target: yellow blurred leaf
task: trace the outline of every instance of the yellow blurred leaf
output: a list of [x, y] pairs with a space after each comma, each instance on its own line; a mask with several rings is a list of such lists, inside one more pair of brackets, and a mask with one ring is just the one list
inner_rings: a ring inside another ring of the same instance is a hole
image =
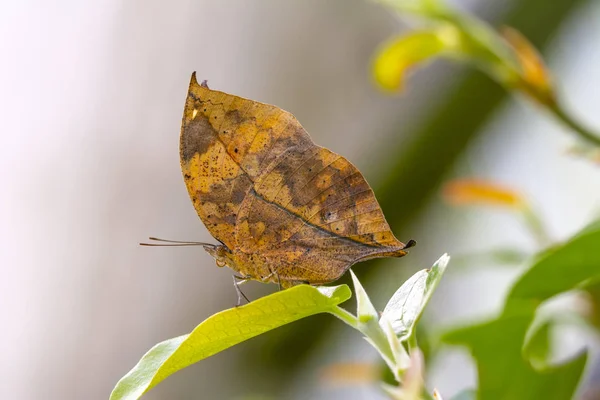
[[472, 179], [462, 179], [449, 182], [443, 187], [443, 194], [444, 198], [448, 203], [456, 205], [476, 205], [474, 204], [517, 208], [522, 208], [526, 202], [518, 193], [511, 189], [489, 181]]
[[361, 363], [336, 363], [328, 366], [323, 369], [320, 375], [322, 382], [330, 386], [345, 386], [365, 384], [371, 384], [379, 380], [381, 376], [381, 368], [375, 364]]
[[527, 39], [518, 31], [509, 27], [503, 27], [501, 34], [514, 51], [522, 70], [522, 75], [525, 85], [524, 90], [535, 99], [545, 104], [550, 104], [554, 103], [553, 83], [549, 72], [542, 58], [539, 53]]
[[445, 49], [446, 44], [437, 31], [420, 31], [404, 36], [393, 38], [383, 44], [376, 54], [373, 66], [373, 75], [376, 82], [383, 90], [390, 91], [398, 91], [402, 89], [404, 78], [408, 69], [419, 63], [422, 63], [441, 53]]

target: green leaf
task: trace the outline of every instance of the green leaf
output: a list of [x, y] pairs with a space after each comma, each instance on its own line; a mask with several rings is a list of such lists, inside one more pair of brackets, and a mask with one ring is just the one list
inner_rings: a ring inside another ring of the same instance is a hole
[[470, 350], [477, 363], [479, 382], [478, 398], [489, 399], [511, 399], [515, 398], [538, 399], [554, 399], [559, 400], [572, 398], [574, 394], [586, 361], [585, 353], [560, 366], [540, 371], [536, 371], [523, 359], [521, 350], [527, 329], [531, 322], [533, 317], [528, 309], [519, 315], [504, 316], [495, 320], [475, 326], [460, 329], [447, 333], [442, 339], [449, 343], [466, 345]]
[[437, 31], [422, 31], [409, 34], [405, 36], [395, 37], [383, 44], [375, 56], [373, 67], [373, 76], [377, 84], [383, 89], [387, 91], [397, 91], [402, 88], [405, 74], [408, 69], [419, 63], [422, 63], [440, 54], [446, 47], [444, 42], [441, 38]]
[[445, 254], [433, 265], [431, 269], [419, 271], [404, 283], [396, 292], [389, 301], [384, 310], [382, 316], [390, 322], [396, 334], [401, 337], [401, 340], [408, 338], [412, 333], [416, 324], [423, 312], [427, 304], [440, 281], [450, 259], [449, 255]]
[[[526, 374], [527, 369], [522, 362], [521, 349], [527, 329], [533, 318], [532, 314], [526, 313], [521, 315], [509, 316], [481, 324], [458, 329], [445, 334], [442, 338], [446, 343], [464, 345], [468, 347], [477, 363], [479, 383], [479, 398], [511, 398], [508, 396], [502, 397], [514, 381], [514, 375]], [[523, 395], [516, 398], [528, 398]]]
[[600, 252], [597, 248], [600, 244], [600, 221], [596, 221], [566, 243], [544, 253], [524, 275], [520, 277], [509, 293], [504, 311], [509, 314], [514, 308], [530, 307], [534, 308], [543, 301], [558, 294], [581, 286], [587, 283], [600, 280]]
[[393, 347], [394, 343], [390, 343], [384, 331], [380, 326], [377, 312], [360, 282], [354, 273], [350, 271], [353, 282], [355, 294], [357, 301], [357, 328], [365, 335], [365, 339], [378, 351], [390, 369], [398, 380], [398, 371], [396, 367], [396, 359]]
[[600, 254], [596, 250], [600, 240], [600, 220], [587, 227], [566, 243], [541, 253], [531, 268], [524, 273], [513, 286], [508, 296], [504, 310], [499, 318], [479, 325], [463, 328], [447, 333], [442, 339], [450, 343], [466, 345], [469, 349], [476, 361], [479, 374], [479, 398], [532, 398], [555, 399], [572, 398], [586, 361], [586, 353], [567, 363], [550, 369], [537, 370], [531, 366], [532, 361], [537, 368], [548, 351], [548, 326], [534, 331], [527, 342], [527, 332], [534, 319], [536, 309], [544, 300], [561, 293], [600, 280]]
[[600, 282], [595, 282], [590, 285], [586, 287], [589, 303], [591, 307], [591, 311], [588, 316], [589, 323], [593, 325], [600, 332]]
[[357, 303], [357, 316], [359, 323], [367, 323], [372, 320], [378, 321], [378, 314], [376, 310], [366, 292], [358, 279], [352, 270], [350, 270], [351, 275], [354, 287], [355, 294]]
[[523, 347], [523, 354], [528, 361], [537, 369], [542, 369], [548, 366], [548, 361], [551, 349], [550, 344], [551, 326], [552, 320], [547, 319], [537, 324], [534, 322], [530, 328], [531, 334], [525, 338], [525, 344]]
[[400, 341], [393, 329], [390, 322], [387, 319], [383, 318], [379, 321], [387, 339], [395, 361], [394, 365], [389, 367], [399, 383], [401, 377], [410, 366], [410, 358], [404, 346]]
[[[569, 361], [559, 366], [546, 370], [539, 374], [540, 379], [532, 385], [534, 390], [529, 391], [533, 394], [528, 398], [548, 399], [550, 400], [554, 399], [558, 400], [574, 398], [575, 393], [586, 364], [587, 358], [587, 352], [583, 352]], [[522, 382], [524, 386], [527, 386], [527, 382]]]
[[170, 375], [192, 364], [260, 334], [305, 317], [319, 313], [332, 312], [338, 305], [351, 297], [351, 292], [347, 285], [332, 287], [314, 287], [306, 285], [301, 285], [263, 297], [244, 306], [225, 310], [210, 317], [195, 328], [190, 334], [167, 340], [158, 344], [142, 357], [138, 364], [118, 382], [111, 395], [110, 400], [125, 399], [137, 399]]

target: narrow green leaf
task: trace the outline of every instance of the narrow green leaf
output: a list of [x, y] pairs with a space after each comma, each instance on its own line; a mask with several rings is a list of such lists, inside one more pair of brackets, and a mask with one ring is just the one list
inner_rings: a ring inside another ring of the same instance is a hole
[[402, 374], [410, 365], [410, 360], [409, 355], [403, 345], [394, 331], [390, 322], [385, 318], [380, 319], [380, 324], [383, 330], [388, 341], [390, 347], [394, 355], [395, 363], [394, 368], [392, 371], [395, 376], [399, 378]]
[[597, 248], [600, 244], [600, 221], [596, 221], [566, 243], [544, 253], [524, 275], [520, 277], [511, 290], [508, 296], [504, 312], [509, 313], [515, 308], [521, 308], [525, 306], [534, 307], [543, 301], [558, 294], [578, 287], [588, 282], [600, 280], [600, 252]]
[[241, 342], [278, 327], [305, 317], [319, 313], [330, 312], [338, 305], [351, 297], [351, 292], [347, 285], [332, 287], [314, 287], [306, 285], [300, 285], [289, 289], [271, 294], [243, 306], [222, 311], [208, 318], [194, 329], [190, 334], [167, 340], [156, 345], [145, 355], [133, 369], [118, 382], [111, 395], [110, 400], [137, 399], [153, 387], [173, 373]]
[[365, 339], [378, 351], [391, 370], [397, 378], [396, 358], [391, 344], [388, 341], [385, 333], [379, 323], [379, 317], [377, 312], [360, 282], [354, 273], [350, 271], [353, 282], [355, 294], [357, 301], [357, 328], [365, 335]]
[[383, 311], [382, 318], [386, 318], [391, 324], [396, 334], [400, 336], [401, 340], [405, 339], [411, 335], [415, 326], [423, 312], [425, 307], [433, 294], [442, 277], [450, 258], [446, 253], [430, 269], [417, 272], [400, 287], [392, 297]]
[[378, 320], [378, 314], [376, 310], [366, 292], [358, 279], [352, 270], [350, 270], [351, 275], [354, 287], [355, 294], [357, 303], [357, 316], [359, 323], [366, 323], [372, 320]]

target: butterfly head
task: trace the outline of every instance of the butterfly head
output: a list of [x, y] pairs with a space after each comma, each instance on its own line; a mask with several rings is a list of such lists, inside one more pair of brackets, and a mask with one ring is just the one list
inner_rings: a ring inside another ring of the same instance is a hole
[[215, 260], [218, 267], [233, 266], [232, 253], [225, 245], [210, 245], [212, 246], [205, 245], [204, 248]]

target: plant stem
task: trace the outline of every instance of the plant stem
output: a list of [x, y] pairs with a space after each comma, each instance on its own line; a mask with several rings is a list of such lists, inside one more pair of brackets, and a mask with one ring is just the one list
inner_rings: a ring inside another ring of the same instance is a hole
[[397, 375], [397, 369], [395, 365], [396, 361], [395, 355], [377, 321], [374, 320], [375, 327], [369, 324], [361, 324], [357, 317], [339, 306], [335, 306], [329, 312], [344, 322], [348, 325], [362, 333], [368, 339], [370, 344], [377, 350], [394, 374], [397, 380], [400, 378]]
[[330, 311], [330, 313], [338, 318], [350, 326], [355, 329], [358, 329], [358, 321], [356, 317], [352, 314], [344, 309], [338, 306], [334, 306]]
[[544, 248], [550, 245], [552, 242], [549, 235], [546, 230], [541, 218], [539, 216], [532, 208], [527, 205], [522, 208], [522, 216], [527, 227], [530, 231], [540, 247]]
[[416, 328], [413, 328], [413, 330], [407, 341], [409, 353], [410, 355], [416, 349], [418, 349], [418, 345], [416, 335]]
[[596, 146], [600, 147], [600, 137], [597, 136], [574, 119], [566, 111], [566, 110], [559, 105], [558, 102], [554, 102], [554, 103], [548, 106], [549, 111], [560, 121], [574, 132], [580, 136], [583, 140], [593, 144]]
[[394, 353], [383, 332], [379, 326], [377, 320], [371, 321], [376, 327], [368, 323], [366, 324], [362, 323], [352, 314], [339, 306], [335, 306], [329, 312], [344, 322], [348, 325], [362, 333], [371, 345], [378, 351], [394, 375], [395, 379], [399, 381], [398, 369], [396, 365], [396, 358]]

